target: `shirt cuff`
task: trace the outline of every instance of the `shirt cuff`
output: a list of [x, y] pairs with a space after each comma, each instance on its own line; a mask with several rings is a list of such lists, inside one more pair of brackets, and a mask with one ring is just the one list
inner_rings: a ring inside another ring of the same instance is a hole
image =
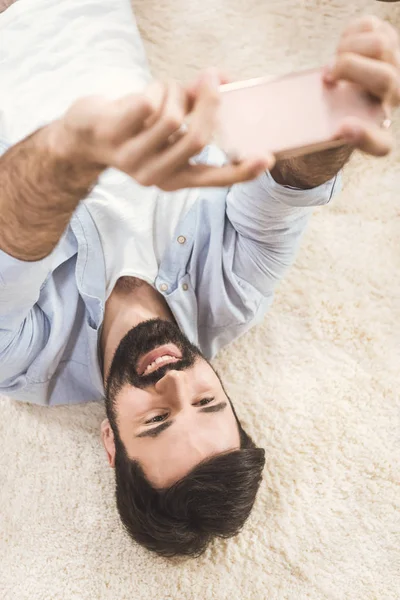
[[31, 262], [23, 261], [13, 257], [1, 250], [0, 251], [0, 286], [16, 285], [17, 281], [19, 286], [23, 285], [23, 288], [38, 287], [38, 282], [42, 284], [51, 269], [53, 257], [51, 254], [40, 260]]
[[267, 194], [286, 205], [294, 207], [305, 207], [320, 206], [328, 204], [334, 195], [341, 190], [341, 173], [338, 173], [334, 178], [323, 184], [314, 188], [304, 190], [282, 185], [276, 182], [268, 170], [266, 173], [261, 176], [261, 184]]

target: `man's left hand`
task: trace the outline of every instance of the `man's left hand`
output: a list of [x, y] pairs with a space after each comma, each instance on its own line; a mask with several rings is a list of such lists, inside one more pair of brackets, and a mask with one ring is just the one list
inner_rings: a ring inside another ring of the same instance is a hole
[[[390, 116], [391, 109], [400, 105], [400, 44], [398, 32], [388, 23], [373, 16], [368, 16], [357, 20], [350, 24], [343, 34], [338, 47], [336, 58], [333, 65], [326, 69], [325, 80], [329, 82], [335, 82], [339, 80], [345, 80], [360, 84], [368, 92], [382, 101], [385, 108]], [[337, 133], [337, 137], [346, 139], [350, 145], [374, 156], [383, 156], [389, 153], [393, 146], [393, 139], [388, 130], [374, 125], [367, 124], [362, 120], [354, 118], [348, 118], [343, 123], [340, 129]]]

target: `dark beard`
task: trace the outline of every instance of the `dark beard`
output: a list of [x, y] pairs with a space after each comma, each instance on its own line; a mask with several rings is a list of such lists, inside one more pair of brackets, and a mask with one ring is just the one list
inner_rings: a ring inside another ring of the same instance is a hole
[[[200, 350], [190, 342], [175, 323], [159, 319], [153, 319], [141, 323], [130, 330], [122, 339], [114, 355], [106, 385], [106, 403], [107, 413], [112, 412], [112, 404], [117, 394], [124, 385], [130, 385], [134, 387], [143, 389], [158, 382], [169, 370], [181, 371], [192, 366], [198, 356], [202, 356]], [[182, 358], [175, 362], [164, 365], [148, 375], [140, 375], [136, 369], [139, 359], [145, 354], [160, 346], [169, 343], [175, 344], [182, 353]]]

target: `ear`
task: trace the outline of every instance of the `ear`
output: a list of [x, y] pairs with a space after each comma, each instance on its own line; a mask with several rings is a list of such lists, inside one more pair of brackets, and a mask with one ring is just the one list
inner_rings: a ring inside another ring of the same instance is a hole
[[101, 425], [101, 436], [104, 447], [106, 451], [108, 461], [110, 466], [114, 468], [115, 464], [115, 451], [114, 434], [108, 419], [105, 419]]

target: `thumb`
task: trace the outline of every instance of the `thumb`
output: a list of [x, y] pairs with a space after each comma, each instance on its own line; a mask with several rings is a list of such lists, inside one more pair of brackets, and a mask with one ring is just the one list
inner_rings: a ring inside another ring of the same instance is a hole
[[194, 100], [199, 92], [200, 89], [206, 80], [209, 80], [210, 76], [214, 78], [218, 81], [218, 85], [224, 85], [231, 82], [231, 78], [226, 73], [221, 70], [214, 68], [209, 68], [202, 71], [198, 76], [193, 83], [189, 84], [187, 88], [188, 93], [190, 98]]

